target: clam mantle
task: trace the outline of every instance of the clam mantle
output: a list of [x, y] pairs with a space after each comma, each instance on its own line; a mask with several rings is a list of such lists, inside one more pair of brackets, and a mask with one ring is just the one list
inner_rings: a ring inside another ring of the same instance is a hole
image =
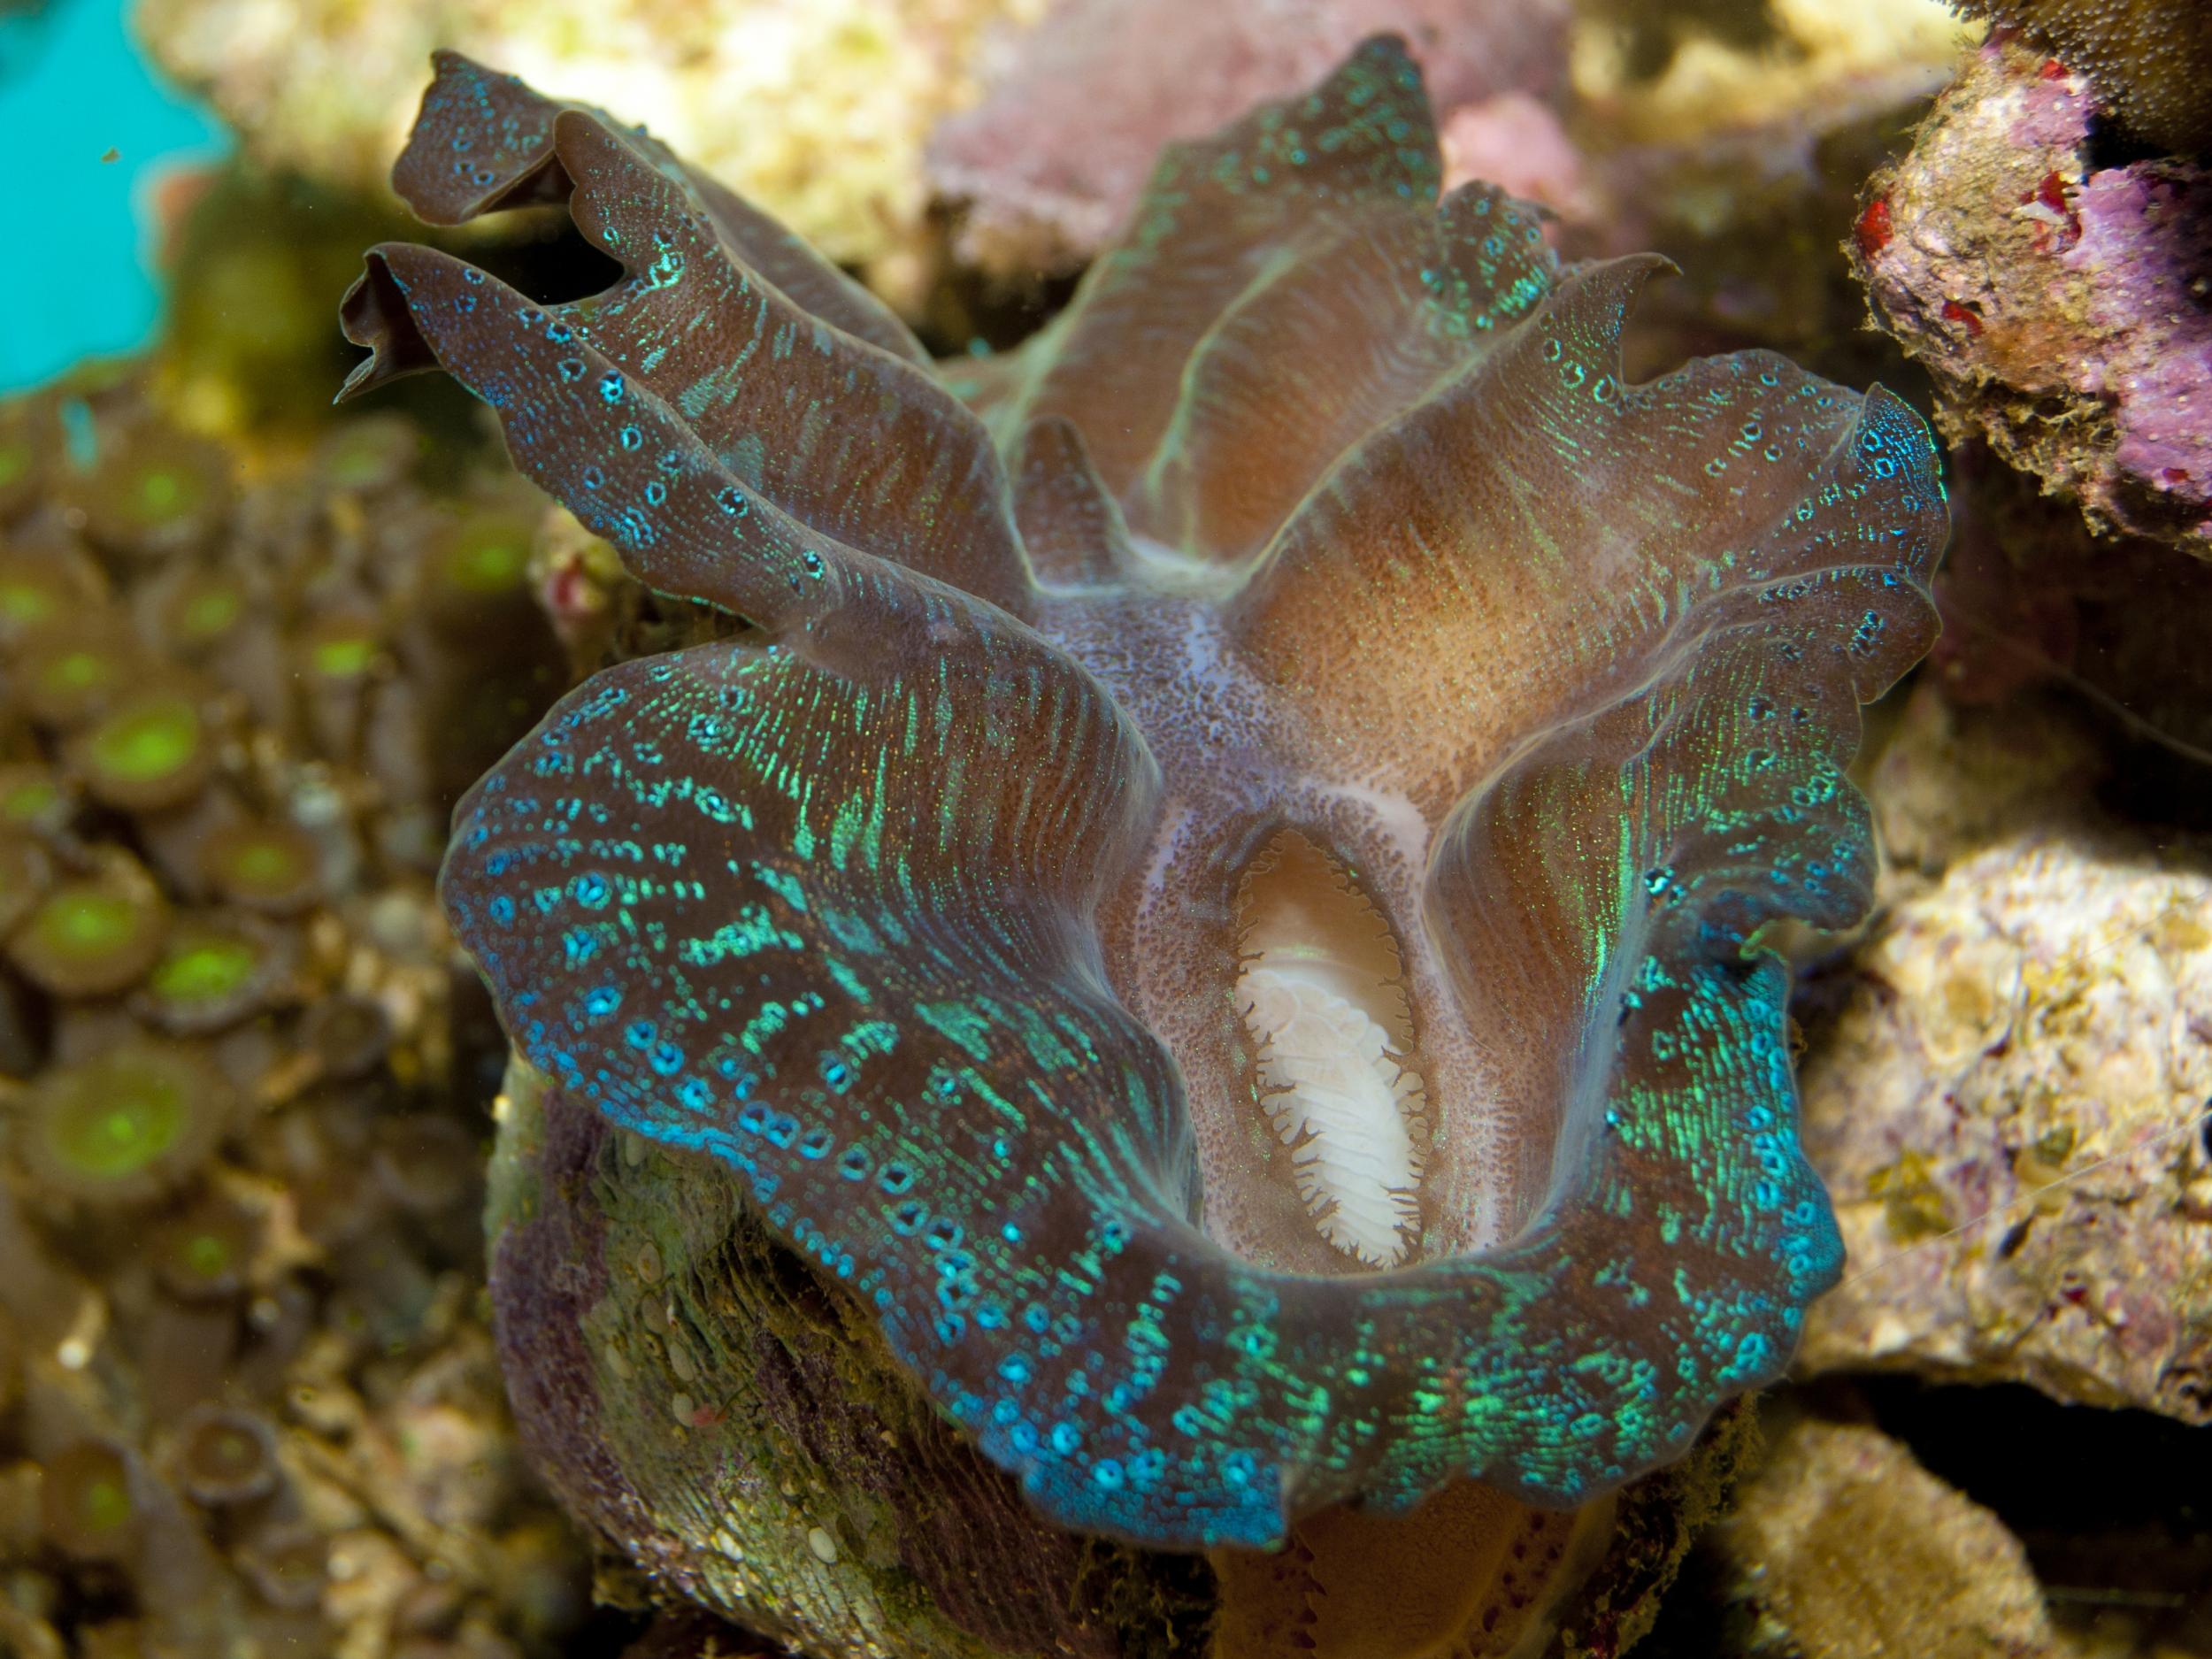
[[541, 304], [447, 253], [384, 244], [346, 302], [348, 333], [372, 350], [348, 390], [442, 366], [494, 406], [518, 466], [615, 546], [640, 581], [742, 617], [745, 633], [605, 669], [570, 695], [461, 804], [443, 893], [520, 1055], [624, 1130], [719, 1159], [776, 1236], [849, 1289], [924, 1393], [1059, 1525], [1165, 1548], [1271, 1543], [1297, 1517], [1349, 1497], [1392, 1512], [1468, 1477], [1550, 1505], [1577, 1503], [1678, 1454], [1719, 1402], [1777, 1375], [1840, 1255], [1826, 1199], [1797, 1148], [1782, 964], [1759, 935], [1781, 918], [1840, 927], [1865, 907], [1874, 856], [1864, 804], [1845, 778], [1859, 709], [1924, 651], [1947, 511], [1929, 434], [1895, 396], [1842, 390], [1763, 352], [1696, 361], [1643, 385], [1623, 380], [1618, 337], [1652, 257], [1562, 267], [1531, 211], [1478, 185], [1439, 197], [1436, 144], [1417, 76], [1396, 42], [1374, 41], [1317, 89], [1164, 155], [1133, 220], [1055, 323], [1018, 353], [937, 368], [885, 308], [764, 217], [638, 133], [448, 55], [395, 180], [430, 221], [555, 201], [625, 274], [603, 294]]

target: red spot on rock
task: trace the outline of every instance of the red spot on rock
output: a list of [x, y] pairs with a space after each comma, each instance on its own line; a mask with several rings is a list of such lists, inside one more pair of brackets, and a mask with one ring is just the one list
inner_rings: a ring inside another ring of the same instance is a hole
[[2081, 239], [2081, 219], [2070, 202], [2067, 182], [2056, 170], [2047, 173], [2034, 188], [2020, 196], [2023, 207], [2042, 220], [2048, 232], [2049, 241], [2038, 240], [2044, 252], [2064, 252]]
[[1861, 213], [1855, 223], [1854, 236], [1862, 256], [1870, 259], [1880, 252], [1893, 239], [1892, 211], [1886, 197], [1876, 197]]
[[2039, 66], [2037, 73], [2041, 79], [2051, 81], [2065, 79], [2069, 73], [2065, 66], [2057, 58], [2046, 58]]
[[573, 623], [595, 612], [600, 607], [602, 596], [588, 573], [576, 563], [563, 563], [550, 570], [543, 581], [543, 603], [557, 625]]
[[1947, 320], [1962, 325], [1970, 336], [1978, 338], [1984, 333], [1984, 324], [1978, 313], [1972, 308], [1955, 300], [1947, 300], [1942, 306], [1940, 314]]

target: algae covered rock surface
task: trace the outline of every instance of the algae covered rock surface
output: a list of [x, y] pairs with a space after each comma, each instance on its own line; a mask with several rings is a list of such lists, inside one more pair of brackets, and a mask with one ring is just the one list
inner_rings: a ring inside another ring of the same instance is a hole
[[1824, 1659], [1884, 1659], [1901, 1652], [1933, 1659], [2059, 1659], [2066, 1651], [2055, 1635], [2022, 1547], [1996, 1517], [1921, 1468], [1906, 1448], [1871, 1427], [1801, 1417], [1778, 1426], [1767, 1462], [1744, 1490], [1738, 1510], [1716, 1534], [1717, 1551], [1732, 1570], [1731, 1592], [1751, 1616], [1747, 1653], [1819, 1655]]
[[2212, 175], [2185, 156], [2116, 160], [2100, 136], [2099, 90], [2067, 64], [2002, 39], [1985, 46], [1940, 100], [1908, 156], [1874, 177], [1850, 247], [1878, 319], [1934, 378], [1939, 422], [1954, 440], [1979, 435], [2003, 458], [2079, 503], [2094, 526], [2170, 541], [2200, 557], [2212, 555], [2212, 431], [2202, 411], [2212, 403]]
[[1809, 994], [1824, 1004], [1804, 1067], [1806, 1141], [1833, 1194], [1850, 1257], [1843, 1284], [1810, 1312], [1800, 1363], [1813, 1370], [1896, 1368], [1961, 1381], [2026, 1381], [2062, 1400], [2153, 1409], [2193, 1423], [2212, 1420], [2212, 880], [2194, 844], [2159, 846], [2078, 804], [2093, 750], [2078, 725], [2045, 702], [2037, 737], [2016, 742], [1993, 715], [1955, 711], [1924, 683], [1872, 780], [1900, 869], [1887, 881], [1888, 904], [1867, 938]]
[[2212, 151], [2212, 29], [2196, 0], [1959, 0], [1961, 9], [2023, 32], [2028, 38], [2085, 73], [2128, 132], [2141, 142], [2176, 151]]

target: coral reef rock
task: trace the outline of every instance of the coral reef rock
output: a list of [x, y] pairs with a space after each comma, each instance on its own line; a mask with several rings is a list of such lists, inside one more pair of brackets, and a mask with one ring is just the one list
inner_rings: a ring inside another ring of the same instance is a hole
[[[1579, 257], [1655, 250], [1679, 266], [1640, 307], [1632, 358], [1639, 368], [1698, 353], [1755, 347], [1773, 349], [1843, 383], [1902, 379], [1894, 345], [1864, 327], [1865, 296], [1839, 252], [1866, 176], [1902, 151], [1924, 107], [1953, 73], [1975, 31], [1935, 0], [1840, 4], [1835, 0], [1774, 0], [1651, 6], [1628, 0], [1583, 8], [1572, 41], [1568, 119], [1579, 170], [1572, 175], [1525, 141], [1519, 167], [1560, 218], [1546, 233], [1565, 254]], [[1469, 153], [1471, 171], [1486, 177], [1486, 157]]]
[[2019, 715], [2047, 705], [2018, 699], [2004, 715], [1949, 709], [1930, 681], [1922, 686], [1870, 783], [1899, 872], [1886, 883], [1880, 917], [1865, 940], [1808, 985], [1800, 1010], [1811, 1030], [1803, 1071], [1805, 1141], [1834, 1199], [1849, 1254], [1844, 1283], [1809, 1313], [1799, 1363], [1810, 1370], [1900, 1368], [1934, 1379], [2026, 1381], [2064, 1401], [2149, 1408], [2193, 1423], [2212, 1420], [2212, 875], [2194, 842], [2156, 844], [2069, 807], [2091, 773], [2089, 741], [2055, 714], [2020, 729]]
[[[1896, 146], [1896, 128], [1948, 81], [1970, 34], [1938, 0], [1890, 0], [1844, 8], [1829, 0], [1773, 0], [1764, 5], [1652, 10], [1682, 24], [1655, 50], [1635, 0], [1586, 13], [1574, 33], [1569, 63], [1572, 124], [1586, 175], [1582, 204], [1550, 202], [1565, 218], [1554, 236], [1576, 253], [1617, 253], [1655, 246], [1685, 266], [1684, 278], [1667, 286], [1702, 288], [1707, 336], [1799, 350], [1837, 330], [1830, 288], [1848, 291], [1847, 332], [1859, 333], [1864, 303], [1832, 251], [1854, 208], [1846, 194]], [[1680, 310], [1689, 297], [1662, 291], [1660, 303]]]
[[1955, 0], [1960, 10], [2022, 31], [2029, 40], [2083, 73], [2129, 134], [2142, 142], [2174, 152], [2212, 151], [2212, 30], [2200, 0]]
[[[1586, 17], [1574, 35], [1569, 72], [1584, 124], [1606, 148], [1644, 143], [1678, 155], [1743, 135], [1763, 134], [1801, 159], [1810, 134], [1937, 91], [1955, 66], [1970, 35], [1940, 0], [1769, 0], [1761, 4], [1653, 5], [1646, 0], [1584, 0]], [[1655, 50], [1648, 29], [1660, 18], [1679, 25]]]
[[1980, 434], [2006, 460], [2079, 500], [2093, 524], [2163, 539], [2212, 558], [2212, 176], [2186, 159], [2141, 159], [2101, 165], [2095, 91], [2065, 64], [2001, 40], [1985, 46], [1939, 103], [1909, 156], [1876, 177], [1850, 245], [1879, 321], [1931, 373], [1939, 392], [1939, 422], [1954, 440]]
[[324, 0], [273, 9], [254, 0], [137, 0], [136, 31], [167, 73], [203, 92], [257, 158], [358, 191], [379, 192], [426, 77], [429, 52], [445, 47], [491, 58], [567, 96], [649, 117], [656, 133], [760, 203], [840, 260], [872, 267], [893, 290], [912, 291], [926, 267], [913, 264], [928, 196], [921, 165], [923, 142], [940, 116], [973, 97], [972, 71], [988, 25], [1033, 20], [1044, 0], [613, 0], [614, 4], [518, 5], [509, 0], [438, 0], [438, 4], [372, 6]]
[[1709, 1543], [1725, 1563], [1731, 1594], [1750, 1616], [1749, 1653], [1817, 1655], [1822, 1659], [2061, 1659], [2062, 1654], [2021, 1545], [1995, 1517], [1920, 1467], [1907, 1448], [1871, 1428], [1801, 1418], [1776, 1429], [1768, 1461], [1743, 1486], [1736, 1512], [1714, 1531]]
[[[1251, 107], [1311, 85], [1364, 36], [1385, 30], [1402, 34], [1423, 69], [1440, 118], [1475, 121], [1493, 99], [1498, 126], [1554, 149], [1564, 143], [1538, 98], [1554, 90], [1564, 73], [1569, 0], [1064, 0], [995, 68], [983, 103], [943, 122], [929, 145], [929, 172], [940, 195], [967, 205], [960, 249], [972, 261], [1006, 272], [1078, 268], [1125, 227], [1163, 147], [1206, 134]], [[1503, 153], [1502, 133], [1482, 144], [1463, 130], [1461, 141], [1488, 160]]]

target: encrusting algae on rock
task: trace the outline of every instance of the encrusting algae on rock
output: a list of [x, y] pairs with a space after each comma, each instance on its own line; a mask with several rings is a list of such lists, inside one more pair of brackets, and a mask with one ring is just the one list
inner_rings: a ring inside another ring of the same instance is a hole
[[1716, 1530], [1712, 1551], [1725, 1566], [1724, 1588], [1743, 1609], [1752, 1633], [1743, 1650], [1755, 1655], [1817, 1655], [1822, 1659], [1887, 1659], [1902, 1652], [1927, 1659], [2067, 1659], [2021, 1545], [1994, 1517], [1916, 1464], [1909, 1449], [1873, 1428], [1778, 1411], [1767, 1462], [1744, 1486], [1737, 1510]]
[[2001, 38], [1984, 46], [1940, 99], [1909, 153], [1874, 177], [1849, 247], [1878, 321], [1935, 379], [1938, 421], [1955, 441], [1978, 435], [2010, 464], [2077, 500], [2097, 527], [2169, 541], [2202, 558], [2212, 550], [2212, 173], [2186, 156], [2108, 162], [2098, 135], [2100, 91], [2072, 65]]
[[[1881, 922], [1814, 987], [1823, 1009], [1805, 1064], [1807, 1146], [1834, 1194], [1851, 1263], [1841, 1286], [1810, 1312], [1801, 1363], [1815, 1371], [1891, 1369], [1970, 1382], [2024, 1381], [2069, 1402], [2144, 1408], [2198, 1424], [2212, 1419], [2212, 886], [2193, 846], [2158, 847], [2078, 803], [2094, 772], [2090, 738], [2048, 702], [2018, 701], [2010, 721], [1948, 707], [1934, 683], [1923, 683], [1870, 782], [1900, 870], [1886, 878]], [[2042, 710], [2032, 741], [2007, 741], [2028, 708]]]
[[2113, 111], [2129, 137], [2164, 151], [2212, 153], [2212, 31], [2197, 0], [1955, 0], [1960, 9], [2021, 32], [2029, 41], [2087, 76], [2103, 106]]

